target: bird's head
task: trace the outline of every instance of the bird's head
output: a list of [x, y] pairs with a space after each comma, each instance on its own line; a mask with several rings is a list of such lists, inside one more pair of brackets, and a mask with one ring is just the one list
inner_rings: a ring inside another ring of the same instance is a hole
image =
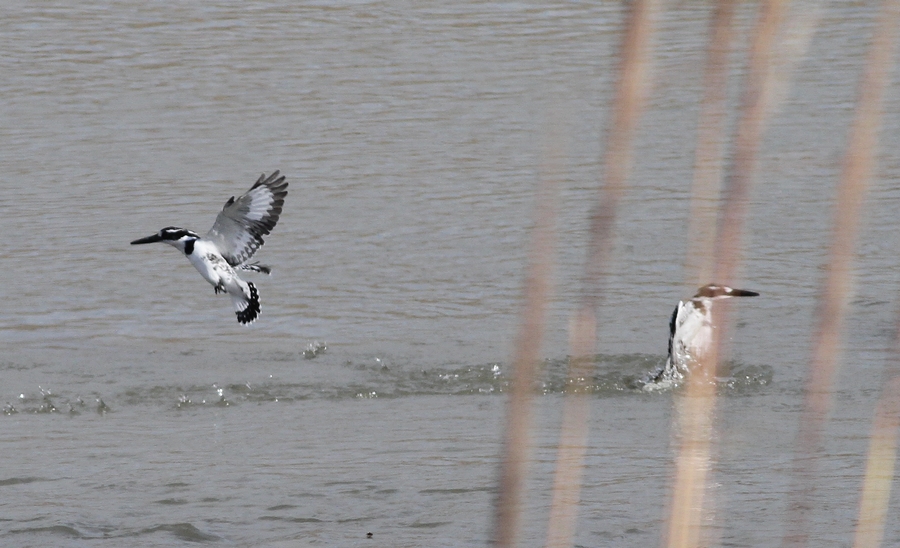
[[189, 230], [178, 227], [169, 226], [162, 229], [156, 234], [143, 238], [138, 239], [131, 242], [132, 245], [160, 242], [165, 242], [177, 248], [184, 253], [187, 242], [192, 242], [200, 238], [200, 236]]
[[732, 288], [727, 286], [714, 284], [709, 284], [700, 288], [694, 298], [694, 299], [698, 299], [702, 298], [719, 300], [720, 299], [735, 297], [743, 297], [758, 296], [759, 293], [752, 291]]

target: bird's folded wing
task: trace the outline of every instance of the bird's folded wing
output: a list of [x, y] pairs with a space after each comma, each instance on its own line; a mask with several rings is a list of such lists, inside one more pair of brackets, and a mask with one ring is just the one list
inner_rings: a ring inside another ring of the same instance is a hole
[[279, 170], [266, 177], [264, 173], [250, 190], [235, 200], [233, 196], [226, 204], [205, 238], [214, 242], [230, 266], [238, 266], [250, 258], [264, 243], [263, 236], [269, 234], [279, 219], [287, 192], [287, 183], [284, 176], [279, 176]]

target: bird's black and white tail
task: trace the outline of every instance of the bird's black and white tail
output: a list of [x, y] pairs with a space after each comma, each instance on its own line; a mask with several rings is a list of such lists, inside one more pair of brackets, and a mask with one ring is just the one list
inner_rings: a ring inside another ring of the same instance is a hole
[[238, 321], [242, 324], [249, 324], [256, 320], [260, 312], [260, 307], [258, 291], [252, 282], [247, 282], [249, 293], [249, 299], [246, 295], [232, 296]]

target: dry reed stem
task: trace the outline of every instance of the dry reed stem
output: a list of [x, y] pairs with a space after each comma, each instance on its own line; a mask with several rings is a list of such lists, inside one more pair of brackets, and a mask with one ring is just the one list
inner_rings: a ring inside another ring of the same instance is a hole
[[[756, 168], [758, 151], [765, 128], [774, 106], [775, 76], [772, 63], [777, 35], [784, 18], [784, 2], [777, 0], [768, 0], [763, 4], [751, 46], [749, 72], [746, 80], [736, 133], [733, 165], [727, 179], [718, 226], [715, 253], [714, 281], [728, 284], [735, 278], [741, 256], [740, 252], [749, 194]], [[700, 358], [696, 373], [688, 379], [685, 394], [679, 404], [682, 425], [681, 442], [676, 460], [676, 470], [666, 540], [667, 546], [680, 548], [698, 546], [701, 541], [701, 520], [707, 509], [704, 503], [711, 451], [712, 421], [716, 392], [715, 380], [724, 337], [729, 325], [729, 308], [726, 300], [713, 309], [713, 321], [715, 326], [710, 353]]]
[[829, 4], [816, 0], [801, 0], [794, 3], [790, 14], [786, 16], [784, 27], [778, 49], [779, 55], [772, 60], [773, 80], [771, 96], [772, 113], [776, 112], [790, 90], [790, 78], [794, 69], [805, 56], [823, 11]]
[[[704, 77], [704, 90], [698, 122], [697, 147], [695, 157], [688, 235], [689, 249], [685, 263], [686, 278], [698, 287], [710, 282], [714, 266], [712, 258], [715, 241], [715, 209], [721, 186], [722, 156], [725, 131], [728, 63], [731, 41], [734, 0], [721, 0], [716, 4], [710, 23], [710, 35]], [[699, 543], [700, 519], [704, 508], [703, 499], [709, 460], [708, 449], [712, 432], [704, 406], [709, 396], [710, 382], [695, 383], [694, 391], [699, 393], [678, 400], [678, 415], [689, 422], [682, 425], [683, 433], [679, 456], [676, 460], [675, 481], [668, 533], [670, 546], [690, 546]], [[714, 363], [718, 361], [717, 355], [709, 355], [705, 358]], [[693, 485], [701, 486], [697, 489], [689, 489]]]
[[613, 232], [618, 206], [627, 187], [627, 181], [633, 158], [632, 144], [650, 85], [650, 69], [652, 60], [650, 46], [659, 0], [635, 0], [630, 6], [621, 52], [619, 75], [612, 107], [612, 122], [606, 133], [606, 146], [603, 165], [605, 172], [598, 199], [590, 215], [590, 232], [583, 286], [584, 306], [595, 313], [600, 302], [601, 286], [604, 270], [614, 243]]
[[501, 463], [498, 497], [495, 508], [494, 538], [496, 546], [507, 547], [515, 546], [520, 525], [521, 509], [530, 450], [530, 431], [532, 419], [532, 402], [535, 378], [540, 358], [540, 351], [544, 328], [547, 303], [550, 298], [555, 246], [555, 225], [557, 217], [561, 154], [555, 149], [546, 155], [545, 161], [549, 162], [539, 183], [528, 270], [524, 288], [525, 304], [522, 314], [522, 320], [515, 346], [508, 404], [506, 438]]
[[720, 0], [715, 6], [710, 26], [710, 37], [704, 74], [703, 94], [698, 121], [697, 145], [695, 157], [688, 231], [689, 250], [686, 256], [686, 277], [692, 286], [699, 287], [710, 282], [712, 278], [712, 260], [715, 237], [715, 213], [721, 185], [723, 143], [725, 142], [728, 59], [731, 46], [732, 26], [735, 0]]
[[[715, 217], [721, 185], [723, 143], [725, 139], [728, 60], [731, 47], [732, 28], [735, 0], [720, 0], [715, 6], [710, 27], [710, 37], [704, 74], [703, 94], [698, 119], [697, 146], [695, 156], [688, 230], [689, 249], [685, 261], [686, 279], [691, 287], [698, 287], [714, 281], [712, 260], [715, 241]], [[824, 7], [820, 1], [804, 4], [793, 16], [779, 45], [780, 56], [772, 59], [768, 114], [774, 113], [789, 91], [790, 75], [797, 64], [804, 57]]]
[[[638, 121], [646, 102], [651, 60], [650, 42], [654, 29], [659, 0], [635, 0], [629, 7], [621, 53], [621, 61], [613, 105], [612, 122], [606, 134], [606, 148], [604, 156], [605, 180], [590, 218], [590, 234], [583, 286], [583, 302], [572, 323], [572, 357], [569, 367], [570, 386], [576, 387], [580, 378], [589, 376], [592, 372], [596, 345], [596, 318], [604, 273], [613, 245], [613, 229], [619, 203], [625, 191], [632, 162], [632, 144]], [[576, 389], [565, 398], [546, 545], [556, 547], [566, 547], [572, 544], [577, 518], [577, 506], [580, 499], [581, 477], [588, 430], [589, 396]]]
[[853, 261], [863, 201], [874, 169], [880, 115], [898, 31], [900, 4], [897, 0], [884, 0], [858, 92], [858, 103], [845, 157], [835, 205], [833, 231], [828, 263], [817, 312], [818, 322], [799, 429], [794, 466], [794, 483], [788, 517], [788, 527], [784, 542], [785, 546], [806, 546], [808, 539], [809, 518], [816, 477], [816, 464], [824, 426], [830, 407], [833, 380], [837, 370], [840, 338], [851, 292]]
[[[870, 442], [854, 542], [854, 548], [877, 548], [881, 544], [894, 475], [897, 447], [898, 429], [900, 429], [900, 376], [895, 375], [886, 385], [876, 407]], [[895, 348], [895, 355], [899, 352]]]
[[720, 283], [729, 284], [736, 275], [739, 260], [750, 190], [756, 169], [759, 148], [766, 125], [773, 110], [773, 99], [775, 79], [772, 68], [777, 35], [784, 19], [785, 5], [784, 0], [766, 0], [763, 4], [751, 46], [748, 75], [744, 82], [744, 89], [741, 102], [741, 111], [735, 136], [733, 164], [726, 182], [721, 213], [719, 218], [715, 251], [716, 263], [713, 279]]
[[596, 327], [594, 311], [582, 307], [570, 323], [570, 345], [573, 355], [570, 360], [567, 386], [571, 392], [567, 394], [564, 404], [549, 520], [546, 546], [557, 548], [572, 546], [577, 520], [577, 513], [580, 495], [584, 455], [587, 447], [588, 419], [590, 408], [590, 393], [579, 389], [585, 379], [590, 377], [594, 367], [593, 355], [596, 344]]

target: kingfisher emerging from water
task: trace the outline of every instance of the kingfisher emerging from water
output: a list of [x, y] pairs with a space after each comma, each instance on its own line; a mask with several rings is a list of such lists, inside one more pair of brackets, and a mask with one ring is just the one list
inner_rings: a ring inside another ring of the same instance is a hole
[[668, 345], [668, 356], [664, 367], [650, 381], [656, 383], [663, 381], [676, 382], [684, 378], [694, 364], [709, 352], [712, 342], [712, 334], [715, 327], [712, 322], [712, 308], [715, 301], [728, 298], [759, 296], [757, 292], [732, 288], [726, 286], [710, 284], [700, 288], [694, 297], [687, 301], [680, 301], [673, 313], [670, 322], [670, 333]]
[[184, 253], [191, 263], [214, 288], [215, 293], [224, 292], [230, 295], [239, 323], [248, 324], [256, 320], [260, 312], [259, 296], [255, 285], [240, 278], [235, 270], [253, 271], [269, 274], [271, 269], [266, 266], [247, 262], [264, 243], [263, 236], [269, 234], [279, 219], [287, 192], [288, 182], [276, 171], [266, 178], [264, 173], [248, 191], [237, 199], [232, 196], [225, 204], [208, 233], [202, 237], [190, 230], [171, 226], [162, 229], [156, 234], [133, 241], [131, 245], [164, 242]]

